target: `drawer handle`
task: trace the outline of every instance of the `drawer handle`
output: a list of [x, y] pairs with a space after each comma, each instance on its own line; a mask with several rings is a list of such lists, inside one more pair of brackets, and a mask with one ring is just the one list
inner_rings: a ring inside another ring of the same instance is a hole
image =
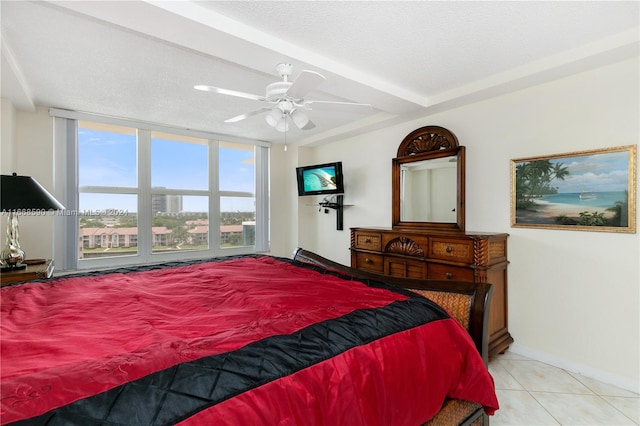
[[365, 238], [364, 242], [367, 244], [371, 243], [371, 239], [367, 238]]
[[447, 279], [451, 279], [453, 276], [454, 275], [450, 272], [447, 272], [445, 275]]
[[372, 260], [368, 258], [365, 258], [365, 263], [369, 264], [372, 263]]
[[447, 246], [445, 250], [447, 253], [451, 253], [452, 252], [452, 248], [449, 246]]

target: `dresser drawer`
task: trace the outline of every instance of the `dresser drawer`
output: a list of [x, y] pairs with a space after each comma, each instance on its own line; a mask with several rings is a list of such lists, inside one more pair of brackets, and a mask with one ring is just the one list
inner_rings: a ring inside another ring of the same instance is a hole
[[372, 271], [378, 273], [383, 273], [384, 269], [383, 256], [375, 254], [356, 252], [356, 268], [366, 270]]
[[376, 251], [381, 251], [381, 234], [377, 233], [361, 232], [355, 232], [354, 237], [354, 241], [353, 243], [355, 248]]
[[473, 241], [469, 240], [463, 240], [439, 238], [430, 238], [429, 247], [429, 258], [453, 261], [473, 264]]
[[474, 281], [474, 273], [473, 269], [461, 267], [429, 263], [428, 266], [428, 278], [431, 279], [447, 280], [470, 281]]
[[407, 278], [426, 279], [427, 277], [427, 262], [392, 256], [385, 256], [384, 261], [384, 274], [397, 277]]

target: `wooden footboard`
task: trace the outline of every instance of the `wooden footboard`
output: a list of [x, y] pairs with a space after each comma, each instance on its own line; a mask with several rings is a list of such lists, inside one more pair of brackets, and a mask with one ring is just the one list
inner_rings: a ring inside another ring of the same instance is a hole
[[[305, 263], [314, 265], [358, 278], [380, 281], [416, 292], [434, 301], [444, 308], [467, 329], [471, 336], [486, 365], [488, 364], [488, 327], [490, 302], [493, 289], [491, 284], [445, 280], [425, 280], [394, 277], [361, 271], [334, 262], [307, 250], [297, 248], [292, 255], [292, 259]], [[447, 400], [438, 414], [426, 424], [430, 426], [469, 425], [488, 425], [488, 418], [479, 404], [456, 400]]]

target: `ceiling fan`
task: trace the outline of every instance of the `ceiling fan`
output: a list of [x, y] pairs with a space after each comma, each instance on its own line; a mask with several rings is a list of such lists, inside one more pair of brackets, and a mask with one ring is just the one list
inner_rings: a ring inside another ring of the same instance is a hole
[[303, 70], [293, 82], [288, 81], [294, 67], [290, 64], [281, 63], [276, 66], [277, 71], [283, 80], [269, 84], [266, 88], [266, 95], [263, 96], [206, 85], [195, 85], [194, 89], [260, 101], [271, 105], [253, 111], [230, 118], [224, 121], [229, 123], [240, 121], [249, 117], [263, 113], [267, 113], [265, 117], [268, 124], [281, 132], [286, 132], [289, 128], [289, 121], [293, 122], [298, 128], [305, 130], [314, 128], [315, 124], [309, 119], [306, 112], [315, 108], [319, 109], [324, 107], [339, 108], [343, 111], [347, 110], [360, 111], [372, 108], [369, 104], [344, 102], [313, 100], [305, 99], [305, 96], [323, 82], [326, 78], [315, 71]]

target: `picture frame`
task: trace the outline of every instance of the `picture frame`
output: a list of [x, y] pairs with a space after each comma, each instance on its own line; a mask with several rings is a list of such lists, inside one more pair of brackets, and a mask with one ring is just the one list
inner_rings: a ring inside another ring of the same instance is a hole
[[534, 157], [511, 159], [511, 227], [607, 232], [636, 233], [636, 165], [637, 145], [630, 145], [610, 148]]

